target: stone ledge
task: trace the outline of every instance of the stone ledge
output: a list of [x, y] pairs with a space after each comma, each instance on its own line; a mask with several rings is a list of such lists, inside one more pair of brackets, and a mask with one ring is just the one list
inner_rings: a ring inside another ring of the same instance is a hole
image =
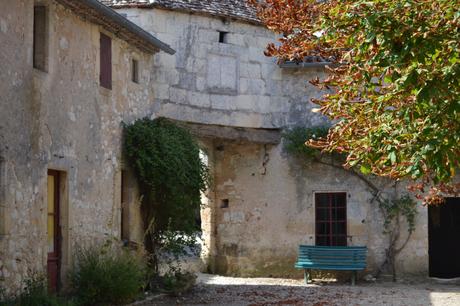
[[175, 121], [180, 125], [185, 127], [194, 135], [199, 137], [237, 141], [267, 144], [279, 144], [281, 140], [281, 130], [276, 128], [270, 129], [255, 128], [235, 127], [217, 125]]

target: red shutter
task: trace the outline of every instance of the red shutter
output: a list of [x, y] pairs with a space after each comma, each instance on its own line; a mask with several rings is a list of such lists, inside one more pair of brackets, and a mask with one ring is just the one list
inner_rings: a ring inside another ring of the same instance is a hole
[[40, 70], [45, 71], [46, 69], [47, 47], [47, 14], [45, 6], [35, 6], [34, 9], [33, 46], [33, 67]]
[[104, 87], [108, 89], [112, 89], [112, 61], [111, 42], [111, 38], [101, 32], [100, 37], [100, 86]]

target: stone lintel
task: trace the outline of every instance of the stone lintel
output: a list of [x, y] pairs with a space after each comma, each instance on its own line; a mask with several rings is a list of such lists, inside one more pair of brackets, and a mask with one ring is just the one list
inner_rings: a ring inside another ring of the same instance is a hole
[[281, 130], [277, 128], [269, 129], [265, 128], [252, 128], [240, 127], [224, 126], [208, 124], [204, 124], [185, 122], [179, 122], [178, 124], [185, 127], [194, 135], [198, 137], [207, 138], [235, 141], [256, 143], [265, 144], [279, 144], [281, 140]]

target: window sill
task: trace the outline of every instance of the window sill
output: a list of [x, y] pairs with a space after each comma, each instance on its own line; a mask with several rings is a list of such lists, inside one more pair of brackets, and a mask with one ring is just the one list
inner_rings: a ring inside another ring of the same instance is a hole
[[111, 97], [112, 95], [112, 89], [104, 88], [106, 87], [99, 86], [99, 93], [104, 96]]
[[33, 73], [34, 77], [39, 78], [46, 78], [49, 74], [49, 72], [48, 71], [39, 69], [34, 67], [33, 69]]

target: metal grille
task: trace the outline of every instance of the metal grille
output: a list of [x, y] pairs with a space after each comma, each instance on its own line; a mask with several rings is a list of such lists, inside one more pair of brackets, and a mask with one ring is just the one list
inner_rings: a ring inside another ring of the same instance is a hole
[[346, 203], [346, 193], [315, 193], [316, 231], [316, 245], [321, 246], [347, 246], [347, 226]]

